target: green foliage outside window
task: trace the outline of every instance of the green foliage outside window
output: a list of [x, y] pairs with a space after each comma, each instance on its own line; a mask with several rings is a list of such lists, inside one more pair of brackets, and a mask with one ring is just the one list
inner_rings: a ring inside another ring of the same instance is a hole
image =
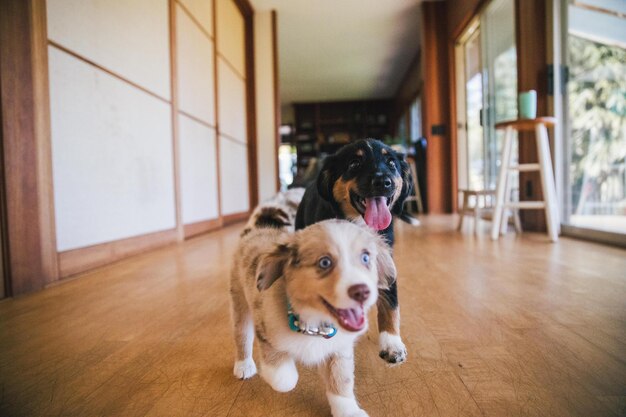
[[626, 49], [614, 46], [597, 43], [590, 40], [570, 35], [568, 48], [569, 56], [570, 79], [568, 87], [571, 130], [570, 141], [570, 174], [572, 214], [597, 214], [626, 215]]

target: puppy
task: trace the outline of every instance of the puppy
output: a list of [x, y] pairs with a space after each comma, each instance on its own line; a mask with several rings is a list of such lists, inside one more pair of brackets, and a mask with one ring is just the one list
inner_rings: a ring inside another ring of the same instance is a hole
[[326, 393], [333, 417], [368, 416], [358, 405], [354, 396], [354, 343], [367, 329], [367, 311], [376, 303], [379, 288], [386, 288], [395, 280], [396, 270], [387, 245], [380, 237], [366, 228], [345, 221], [328, 220], [291, 234], [285, 228], [267, 227], [255, 228], [241, 238], [233, 263], [230, 287], [236, 351], [234, 374], [237, 378], [247, 379], [256, 374], [256, 367], [252, 357], [253, 341], [255, 333], [260, 350], [260, 376], [278, 392], [291, 391], [296, 385], [298, 377], [295, 361], [318, 367], [326, 386]]
[[[337, 153], [326, 158], [316, 182], [307, 188], [296, 215], [296, 231], [322, 220], [334, 218], [351, 220], [358, 223], [366, 224], [384, 237], [389, 245], [393, 247], [394, 237], [392, 217], [396, 215], [404, 219], [403, 204], [412, 189], [412, 179], [409, 166], [399, 154], [378, 140], [366, 139], [349, 144], [340, 149]], [[381, 291], [378, 303], [378, 323], [380, 335], [380, 357], [393, 365], [406, 361], [406, 348], [400, 337], [400, 318], [398, 305], [397, 286], [395, 282], [388, 288]]]

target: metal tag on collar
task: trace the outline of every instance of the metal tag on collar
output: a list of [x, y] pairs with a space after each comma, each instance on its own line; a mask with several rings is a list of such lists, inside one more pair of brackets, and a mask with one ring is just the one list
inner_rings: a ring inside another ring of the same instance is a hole
[[299, 318], [293, 311], [289, 302], [288, 307], [288, 321], [290, 329], [293, 331], [307, 335], [314, 336], [321, 336], [327, 339], [331, 338], [337, 333], [337, 329], [333, 325], [328, 323], [323, 323], [320, 327], [315, 327], [309, 326], [303, 323], [300, 323]]

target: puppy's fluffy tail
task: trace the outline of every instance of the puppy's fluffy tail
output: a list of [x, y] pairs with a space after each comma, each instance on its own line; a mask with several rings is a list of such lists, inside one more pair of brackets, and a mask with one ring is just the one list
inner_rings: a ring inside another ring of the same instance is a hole
[[270, 228], [281, 229], [290, 227], [292, 224], [289, 214], [281, 208], [274, 205], [262, 205], [257, 207], [256, 207], [249, 219], [244, 229], [241, 234], [241, 238], [255, 229]]
[[255, 227], [260, 228], [280, 228], [291, 225], [290, 221], [289, 216], [285, 211], [280, 208], [276, 207], [261, 207], [256, 217], [255, 222]]

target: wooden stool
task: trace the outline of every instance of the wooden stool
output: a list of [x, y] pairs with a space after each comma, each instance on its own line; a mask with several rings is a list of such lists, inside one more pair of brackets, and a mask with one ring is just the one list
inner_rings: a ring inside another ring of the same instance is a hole
[[[534, 119], [523, 119], [499, 123], [495, 125], [496, 129], [505, 129], [505, 134], [502, 157], [502, 164], [500, 169], [496, 191], [496, 200], [491, 234], [492, 240], [497, 240], [502, 230], [502, 224], [508, 222], [508, 209], [544, 209], [549, 237], [553, 242], [557, 242], [560, 229], [557, 200], [550, 151], [547, 127], [556, 124], [556, 119], [552, 117], [542, 117]], [[512, 175], [516, 171], [521, 172], [540, 171], [543, 199], [540, 201], [521, 201], [517, 202], [511, 201]], [[513, 164], [512, 157], [513, 130], [522, 131], [535, 131], [536, 141], [539, 159], [539, 163]]]
[[[460, 216], [457, 230], [461, 230], [463, 225], [465, 214], [471, 214], [474, 219], [474, 232], [478, 233], [478, 223], [485, 213], [491, 213], [493, 210], [493, 200], [495, 196], [495, 190], [482, 190], [461, 189], [457, 190], [462, 194], [462, 204], [459, 208], [459, 214]], [[474, 204], [470, 204], [470, 197], [474, 196], [475, 198]], [[479, 203], [482, 196], [483, 204]]]
[[[462, 202], [458, 211], [460, 216], [457, 228], [458, 231], [462, 230], [465, 214], [472, 214], [474, 221], [474, 233], [478, 233], [479, 220], [483, 219], [493, 221], [494, 205], [496, 194], [496, 190], [482, 190], [461, 189], [457, 190], [462, 194]], [[514, 221], [514, 225], [517, 232], [521, 234], [521, 222], [519, 217], [519, 213], [517, 209], [507, 210], [506, 220], [501, 223], [501, 232], [505, 233], [508, 222], [508, 215], [512, 215]], [[470, 204], [470, 197], [475, 196], [474, 205]], [[482, 206], [480, 201], [482, 196]]]

